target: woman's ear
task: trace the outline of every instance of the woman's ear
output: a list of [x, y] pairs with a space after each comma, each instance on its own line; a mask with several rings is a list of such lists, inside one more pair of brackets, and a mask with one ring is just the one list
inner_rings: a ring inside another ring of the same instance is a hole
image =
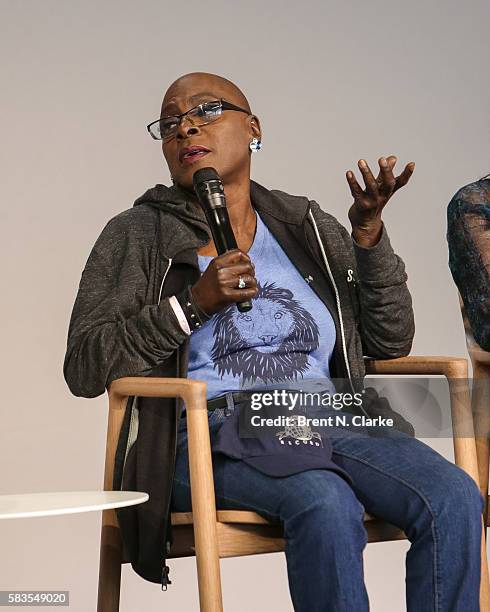
[[260, 121], [258, 117], [254, 115], [252, 115], [250, 119], [250, 123], [251, 133], [252, 137], [254, 137], [260, 140], [261, 140], [261, 130]]

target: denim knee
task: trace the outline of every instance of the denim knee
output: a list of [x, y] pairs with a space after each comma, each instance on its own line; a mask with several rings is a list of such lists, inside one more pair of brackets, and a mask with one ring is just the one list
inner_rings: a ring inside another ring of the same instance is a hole
[[[365, 509], [350, 487], [340, 476], [335, 479], [310, 479], [305, 488], [305, 493], [300, 489], [281, 504], [280, 517], [283, 521], [286, 544], [286, 552], [290, 551], [292, 546], [299, 545], [315, 551], [317, 557], [323, 555], [349, 555], [354, 551], [359, 552], [364, 549], [368, 541], [368, 535], [364, 525], [364, 519]], [[312, 480], [316, 482], [317, 487], [311, 488]]]
[[460, 468], [462, 473], [460, 477], [461, 480], [461, 484], [459, 488], [458, 494], [456, 494], [456, 507], [461, 506], [465, 501], [469, 508], [473, 508], [478, 509], [478, 514], [482, 514], [484, 510], [485, 502], [484, 498], [477, 483], [475, 481], [470, 475]]
[[354, 522], [363, 522], [365, 509], [349, 485], [343, 478], [328, 472], [326, 477], [324, 470], [310, 470], [287, 479], [295, 478], [289, 484], [281, 502], [280, 513], [282, 519], [292, 519], [300, 515], [317, 514], [322, 523], [327, 523], [335, 527], [350, 520]]
[[475, 480], [466, 472], [458, 466], [452, 464], [452, 469], [446, 474], [440, 487], [436, 488], [432, 496], [434, 501], [438, 507], [439, 511], [445, 511], [445, 513], [454, 513], [458, 518], [467, 517], [473, 515], [479, 515], [483, 513], [485, 501]]

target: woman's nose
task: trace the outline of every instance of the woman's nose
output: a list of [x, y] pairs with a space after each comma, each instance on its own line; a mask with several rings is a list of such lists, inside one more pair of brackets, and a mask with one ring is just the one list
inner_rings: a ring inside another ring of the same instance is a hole
[[199, 132], [199, 128], [191, 122], [191, 119], [185, 116], [180, 123], [177, 129], [177, 133], [176, 137], [181, 139], [185, 139], [189, 135], [194, 135]]

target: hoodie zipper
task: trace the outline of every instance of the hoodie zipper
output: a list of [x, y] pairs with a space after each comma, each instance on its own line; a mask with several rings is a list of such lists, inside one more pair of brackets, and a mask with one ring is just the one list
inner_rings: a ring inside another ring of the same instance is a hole
[[[167, 585], [172, 583], [169, 577], [170, 568], [166, 563], [166, 555], [170, 554], [171, 544], [170, 539], [167, 539], [167, 534], [169, 530], [169, 520], [171, 524], [170, 504], [171, 504], [173, 485], [173, 481], [170, 489], [170, 493], [168, 497], [166, 509], [166, 516], [168, 520], [166, 526], [166, 531], [164, 543], [164, 549], [166, 553], [163, 561], [161, 579], [161, 590], [167, 590], [168, 586]], [[178, 419], [176, 417], [175, 424], [175, 429], [174, 433], [175, 435], [174, 458], [174, 470], [175, 472], [176, 453], [178, 433], [179, 423]], [[177, 375], [179, 376], [180, 352], [180, 345], [176, 350]]]
[[[165, 515], [167, 519], [164, 543], [165, 556], [163, 560], [161, 579], [161, 590], [167, 590], [169, 584], [173, 584], [169, 578], [170, 567], [166, 563], [166, 556], [170, 553], [171, 545], [171, 541], [167, 537], [169, 529], [169, 521], [171, 524], [171, 519], [170, 506], [172, 497], [173, 483], [172, 481], [170, 488], [169, 496], [168, 496]], [[175, 429], [174, 433], [175, 437], [174, 456], [174, 470], [175, 472], [176, 453], [179, 421], [176, 417], [175, 422]], [[176, 352], [176, 358], [177, 368], [179, 367], [180, 359], [180, 347], [177, 347]], [[177, 369], [177, 375], [179, 375], [179, 369]]]
[[160, 303], [161, 297], [162, 292], [164, 283], [169, 270], [172, 263], [172, 258], [169, 257], [168, 262], [168, 264], [163, 277], [160, 288], [158, 299], [158, 304]]
[[[130, 426], [126, 446], [122, 472], [123, 474], [126, 461], [130, 448], [131, 440], [137, 436], [137, 427], [135, 424], [135, 413], [137, 402], [137, 398], [135, 397], [132, 402], [131, 409]], [[162, 590], [167, 590], [167, 585], [172, 583], [171, 582], [168, 576], [170, 568], [166, 565], [166, 557], [164, 557], [162, 568], [161, 581], [161, 586]], [[164, 283], [172, 263], [172, 258], [169, 257], [167, 266], [164, 273], [159, 292], [157, 304], [160, 303]], [[169, 552], [169, 547], [167, 547], [167, 538], [165, 538], [164, 547], [167, 555]], [[170, 494], [167, 504], [166, 512], [168, 517], [168, 514], [171, 498]], [[176, 436], [177, 434], [177, 425], [176, 427]], [[122, 476], [121, 478], [121, 487], [122, 485]]]
[[[351, 389], [354, 394], [356, 392], [352, 382], [350, 367], [348, 360], [346, 347], [344, 327], [343, 322], [341, 305], [339, 292], [327, 258], [324, 246], [321, 240], [316, 222], [311, 209], [308, 212], [314, 227], [315, 235], [321, 251], [324, 263], [326, 268], [334, 290], [340, 327], [342, 346], [343, 355]], [[361, 408], [365, 415], [369, 416], [363, 407], [361, 402]]]
[[[132, 444], [137, 436], [137, 425], [135, 425], [135, 413], [137, 402], [137, 398], [133, 398], [131, 406], [131, 411], [130, 424], [127, 442], [126, 444], [125, 455], [123, 464], [122, 473], [124, 473], [124, 469], [129, 451]], [[161, 285], [158, 298], [158, 303], [160, 302], [163, 286], [165, 279], [170, 268], [172, 262], [172, 258], [169, 258], [167, 267], [164, 273], [163, 279]], [[121, 488], [122, 486], [122, 477], [121, 479]]]
[[320, 248], [325, 266], [334, 290], [337, 309], [340, 327], [342, 348], [344, 360], [350, 384], [353, 391], [354, 391], [351, 378], [350, 366], [348, 362], [346, 347], [344, 327], [343, 322], [341, 306], [339, 292], [328, 261], [323, 244], [321, 240], [316, 222], [310, 208], [308, 213], [312, 221], [314, 228], [316, 238]]
[[[170, 551], [170, 547], [167, 538], [168, 524], [167, 524], [165, 536], [164, 545], [165, 555], [163, 561], [161, 579], [161, 590], [167, 590], [169, 584], [173, 584], [169, 578], [169, 574], [170, 568], [166, 563], [166, 556]], [[162, 281], [160, 287], [158, 298], [158, 305], [160, 302], [164, 284], [168, 273], [172, 263], [172, 259], [173, 258], [169, 257], [167, 266], [164, 273]], [[168, 519], [171, 500], [171, 492], [168, 497], [165, 515]], [[175, 436], [177, 436], [178, 425], [176, 421], [176, 427]], [[175, 453], [174, 455], [174, 462], [175, 460]], [[177, 359], [179, 358], [177, 353]]]

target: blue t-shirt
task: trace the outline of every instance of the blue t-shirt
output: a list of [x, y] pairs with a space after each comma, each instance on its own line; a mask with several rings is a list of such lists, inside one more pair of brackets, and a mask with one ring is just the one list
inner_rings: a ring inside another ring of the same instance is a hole
[[[254, 264], [259, 291], [252, 301], [252, 309], [245, 313], [239, 312], [234, 302], [211, 317], [200, 329], [193, 332], [190, 338], [188, 378], [207, 381], [207, 399], [235, 391], [288, 389], [335, 392], [330, 376], [329, 363], [336, 341], [335, 324], [328, 309], [293, 264], [257, 213], [257, 228], [253, 244], [248, 253]], [[331, 442], [321, 431], [290, 426], [274, 433], [249, 438], [240, 434], [239, 417], [245, 409], [245, 403], [237, 405], [230, 416], [226, 417], [222, 408], [210, 412], [210, 435], [212, 451], [243, 461], [261, 472], [273, 476], [284, 476], [310, 469], [327, 469], [335, 472], [352, 484], [351, 476], [334, 461]], [[179, 426], [179, 443], [187, 438], [185, 412]], [[203, 273], [213, 258], [209, 256], [198, 256], [200, 269]]]
[[[335, 325], [330, 312], [299, 272], [257, 213], [257, 225], [254, 241], [248, 253], [254, 264], [259, 292], [252, 300], [252, 309], [244, 313], [239, 312], [235, 304], [231, 304], [216, 314], [190, 336], [188, 378], [207, 381], [207, 400], [231, 391], [280, 388], [282, 382], [299, 388], [303, 379], [329, 380], [329, 362], [334, 349], [336, 337]], [[214, 257], [197, 255], [201, 273], [205, 270]]]

